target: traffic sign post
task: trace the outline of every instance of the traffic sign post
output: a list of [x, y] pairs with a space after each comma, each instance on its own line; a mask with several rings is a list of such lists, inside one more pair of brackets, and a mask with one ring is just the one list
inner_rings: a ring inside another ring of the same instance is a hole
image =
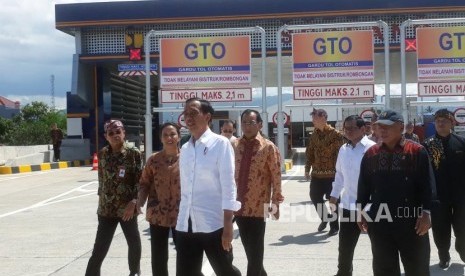
[[[284, 125], [288, 125], [290, 123], [290, 119], [289, 115], [285, 112], [283, 110], [282, 115], [282, 121]], [[272, 117], [272, 120], [275, 125], [278, 126], [278, 120], [279, 122], [278, 116], [278, 112], [275, 112]]]
[[454, 115], [455, 121], [456, 121], [458, 125], [463, 126], [465, 125], [465, 108], [458, 108], [454, 111]]
[[180, 114], [178, 118], [178, 125], [181, 127], [187, 128], [187, 123], [186, 125], [185, 119], [183, 114]]
[[375, 112], [373, 110], [369, 109], [370, 110], [365, 110], [361, 112], [360, 117], [366, 122], [371, 122], [372, 118], [375, 116]]

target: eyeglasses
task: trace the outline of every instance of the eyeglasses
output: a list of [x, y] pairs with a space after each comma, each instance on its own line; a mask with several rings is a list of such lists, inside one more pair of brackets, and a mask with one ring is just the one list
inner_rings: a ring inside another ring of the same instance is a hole
[[257, 122], [256, 121], [244, 122], [243, 120], [242, 125], [247, 126], [256, 126], [257, 124]]
[[110, 137], [111, 137], [115, 135], [115, 134], [118, 135], [119, 135], [123, 132], [120, 130], [116, 130], [115, 132], [111, 131], [106, 134]]

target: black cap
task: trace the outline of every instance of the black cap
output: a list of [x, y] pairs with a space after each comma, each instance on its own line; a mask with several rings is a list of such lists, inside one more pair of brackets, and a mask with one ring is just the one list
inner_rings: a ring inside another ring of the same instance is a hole
[[434, 118], [442, 117], [451, 120], [453, 122], [455, 121], [454, 116], [452, 112], [444, 108], [445, 109], [440, 109], [434, 114]]
[[381, 112], [381, 113], [378, 118], [378, 119], [375, 123], [377, 124], [390, 125], [394, 124], [396, 122], [404, 123], [404, 121], [403, 117], [399, 112], [392, 110], [388, 110]]

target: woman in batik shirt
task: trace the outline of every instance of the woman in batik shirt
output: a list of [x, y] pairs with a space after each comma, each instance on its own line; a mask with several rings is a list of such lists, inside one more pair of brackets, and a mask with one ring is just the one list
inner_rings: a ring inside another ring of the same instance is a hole
[[178, 161], [179, 157], [179, 149], [180, 131], [178, 126], [173, 123], [164, 123], [160, 129], [160, 138], [164, 148], [150, 157], [142, 173], [138, 198], [138, 211], [147, 202], [146, 219], [150, 223], [151, 247], [152, 274], [157, 276], [162, 275], [168, 275], [168, 246], [169, 232], [171, 231], [173, 238], [175, 242], [175, 227], [179, 210], [180, 196], [180, 180], [179, 165]]

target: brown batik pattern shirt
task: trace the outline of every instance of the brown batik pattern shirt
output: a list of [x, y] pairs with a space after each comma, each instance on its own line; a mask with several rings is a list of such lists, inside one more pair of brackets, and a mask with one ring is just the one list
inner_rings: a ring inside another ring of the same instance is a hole
[[122, 217], [127, 204], [133, 199], [137, 199], [139, 180], [142, 169], [142, 160], [140, 151], [136, 148], [124, 144], [121, 152], [114, 153], [109, 145], [105, 147], [99, 152], [98, 161], [99, 159], [98, 169], [99, 189], [98, 187], [99, 203], [97, 214], [106, 217]]
[[312, 169], [311, 176], [318, 178], [335, 178], [335, 169], [337, 157], [340, 147], [343, 145], [344, 141], [343, 135], [331, 126], [327, 125], [323, 130], [315, 129], [309, 140], [306, 150], [306, 156], [307, 158], [305, 168], [305, 172], [309, 172], [311, 167]]
[[235, 213], [236, 216], [259, 217], [264, 217], [264, 208], [265, 204], [269, 205], [270, 201], [275, 204], [283, 200], [281, 188], [281, 158], [278, 148], [270, 141], [264, 138], [258, 133], [255, 138], [248, 140], [243, 137], [239, 138], [234, 142], [235, 158], [235, 176], [237, 187], [237, 200], [242, 203], [242, 208]]
[[144, 203], [148, 196], [146, 215], [146, 219], [150, 224], [168, 227], [172, 227], [176, 226], [177, 217], [179, 212], [179, 207], [181, 195], [180, 188], [179, 154], [177, 156], [169, 157], [162, 151], [152, 155], [149, 159], [142, 173], [140, 184], [139, 200]]

